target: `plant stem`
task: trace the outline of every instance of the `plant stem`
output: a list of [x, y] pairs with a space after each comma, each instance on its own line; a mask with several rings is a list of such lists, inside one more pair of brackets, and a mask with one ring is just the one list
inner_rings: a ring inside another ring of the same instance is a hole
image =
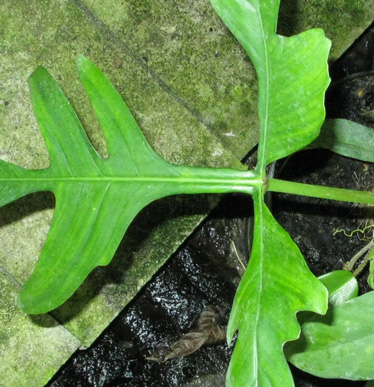
[[350, 259], [350, 261], [344, 266], [344, 270], [351, 271], [352, 271], [354, 266], [359, 259], [369, 250], [374, 246], [374, 241], [372, 240]]
[[368, 262], [374, 258], [374, 252], [373, 247], [368, 253], [364, 259], [358, 267], [353, 273], [354, 276], [356, 277], [364, 268]]
[[322, 186], [293, 182], [270, 178], [268, 181], [268, 191], [285, 193], [318, 198], [349, 202], [353, 202], [365, 204], [374, 204], [374, 193], [372, 192], [352, 190], [339, 188]]

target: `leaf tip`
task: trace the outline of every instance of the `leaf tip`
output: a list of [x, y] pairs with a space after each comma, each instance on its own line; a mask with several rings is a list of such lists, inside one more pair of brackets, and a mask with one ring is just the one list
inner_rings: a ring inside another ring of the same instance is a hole
[[86, 57], [81, 54], [79, 54], [76, 61], [77, 65], [78, 72], [81, 76], [81, 74], [87, 72], [88, 69], [96, 66]]
[[312, 311], [316, 313], [321, 315], [325, 315], [327, 313], [328, 307], [329, 292], [325, 285], [320, 281], [318, 279], [319, 283], [318, 285], [319, 289], [317, 287], [315, 292], [316, 296], [316, 299], [314, 304], [314, 308], [310, 308], [310, 311]]
[[27, 302], [26, 303], [23, 296], [23, 292], [22, 292], [18, 295], [17, 300], [17, 304], [20, 309], [27, 314], [35, 314], [35, 312], [33, 310], [33, 308], [30, 308]]
[[34, 80], [47, 77], [50, 77], [50, 75], [46, 68], [40, 65], [32, 72], [28, 79], [28, 83], [31, 84], [35, 81]]
[[55, 308], [55, 306], [38, 303], [32, 295], [30, 295], [28, 291], [23, 288], [23, 289], [19, 294], [17, 298], [17, 304], [20, 309], [27, 314], [32, 315], [43, 314], [48, 312]]
[[78, 54], [76, 62], [77, 62], [78, 67], [84, 65], [88, 61], [90, 60], [83, 55], [82, 54]]

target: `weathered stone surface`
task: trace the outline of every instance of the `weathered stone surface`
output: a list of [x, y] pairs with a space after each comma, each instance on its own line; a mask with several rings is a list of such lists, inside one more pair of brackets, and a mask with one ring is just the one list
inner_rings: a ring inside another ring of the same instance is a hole
[[4, 273], [0, 271], [0, 313], [1, 317], [0, 334], [0, 386], [9, 387], [43, 386], [54, 374], [59, 367], [66, 362], [71, 355], [80, 345], [80, 341], [65, 328], [48, 315], [30, 317], [21, 311], [16, 303], [19, 286], [13, 282]]
[[[84, 3], [88, 14], [93, 20], [129, 49], [138, 60], [149, 68], [151, 73], [167, 85], [172, 93], [177, 95], [186, 107], [239, 158], [243, 158], [258, 142], [257, 89], [256, 75], [247, 55], [215, 13], [208, 0], [196, 0], [192, 2], [164, 1], [161, 6], [153, 0], [137, 0], [129, 2], [118, 0], [113, 2], [114, 7], [108, 7], [105, 2], [98, 2], [94, 0], [81, 0], [78, 4]], [[331, 62], [339, 57], [373, 20], [374, 0], [282, 0], [278, 32], [285, 35], [292, 35], [314, 27], [323, 28], [332, 42]]]
[[219, 137], [223, 144], [241, 159], [258, 141], [257, 96], [257, 84], [253, 67], [246, 54], [227, 29], [214, 10], [209, 1], [201, 0], [190, 2], [165, 1], [161, 5], [153, 0], [138, 0], [129, 2], [115, 1], [116, 13], [104, 3], [91, 0], [82, 1], [89, 10], [90, 17], [103, 28], [115, 39], [128, 48], [133, 54], [173, 95], [177, 95], [183, 105], [214, 134]]
[[299, 33], [310, 28], [322, 28], [328, 38], [332, 40], [332, 45], [330, 57], [331, 62], [340, 57], [343, 53], [373, 21], [374, 4], [374, 0], [281, 0], [279, 27], [279, 32], [287, 36]]
[[[252, 67], [244, 52], [214, 12], [208, 0], [185, 2], [146, 0], [141, 1], [45, 0], [16, 1], [6, 0], [0, 3], [0, 158], [31, 169], [44, 168], [49, 164], [48, 154], [32, 111], [26, 79], [38, 65], [44, 65], [59, 82], [76, 110], [91, 140], [101, 153], [106, 154], [105, 141], [76, 74], [75, 59], [78, 54], [86, 55], [102, 69], [126, 101], [150, 143], [160, 155], [171, 162], [197, 165], [241, 167], [238, 160], [255, 145], [258, 137], [256, 111], [256, 82]], [[204, 217], [213, 204], [208, 199], [168, 198], [144, 210], [129, 230], [111, 265], [105, 268], [98, 268], [67, 303], [52, 313], [86, 346], [91, 343]], [[0, 354], [6, 379], [1, 380], [8, 387], [21, 385], [29, 370], [27, 362], [14, 364], [14, 357], [5, 358], [3, 354], [26, 351], [34, 345], [44, 349], [43, 338], [55, 345], [60, 360], [46, 363], [44, 357], [49, 350], [32, 352], [32, 365], [40, 375], [34, 386], [42, 385], [78, 346], [78, 342], [59, 325], [48, 331], [35, 320], [31, 320], [17, 309], [14, 300], [19, 289], [6, 279], [2, 279], [0, 290], [4, 292], [0, 307]], [[42, 193], [31, 195], [0, 209], [0, 269], [20, 284], [29, 277], [44, 243], [53, 214], [54, 195]], [[279, 32], [286, 34], [299, 32], [309, 27], [323, 27], [334, 41], [332, 59], [336, 58], [371, 21], [374, 0], [283, 0]], [[42, 321], [54, 322], [50, 316], [44, 316]], [[17, 347], [12, 347], [11, 342], [17, 342]]]

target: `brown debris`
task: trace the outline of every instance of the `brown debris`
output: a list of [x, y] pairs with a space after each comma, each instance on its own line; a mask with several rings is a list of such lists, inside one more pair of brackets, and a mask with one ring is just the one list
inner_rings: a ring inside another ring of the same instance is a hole
[[192, 329], [175, 342], [168, 348], [162, 347], [157, 348], [155, 352], [150, 356], [146, 358], [147, 360], [160, 362], [164, 362], [168, 360], [182, 357], [191, 354], [204, 345], [212, 345], [224, 341], [226, 333], [225, 328], [218, 324], [222, 316], [222, 310], [218, 307], [213, 305], [209, 305], [204, 308], [197, 321], [196, 327]]

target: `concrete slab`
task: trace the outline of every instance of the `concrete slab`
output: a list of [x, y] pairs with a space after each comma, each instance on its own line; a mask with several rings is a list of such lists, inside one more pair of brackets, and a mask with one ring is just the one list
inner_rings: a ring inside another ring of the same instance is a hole
[[[193, 2], [125, 1], [31, 0], [25, 3], [5, 0], [0, 5], [0, 158], [33, 169], [48, 167], [48, 154], [33, 115], [26, 79], [38, 65], [44, 65], [59, 82], [76, 110], [92, 141], [101, 153], [106, 154], [105, 142], [75, 71], [75, 57], [80, 53], [90, 58], [103, 70], [126, 101], [154, 149], [170, 162], [198, 165], [240, 167], [239, 159], [257, 142], [256, 85], [252, 67], [244, 52], [213, 11], [208, 0], [197, 0]], [[31, 368], [36, 375], [34, 386], [42, 386], [77, 347], [90, 345], [93, 341], [204, 217], [214, 203], [205, 198], [169, 198], [150, 206], [142, 212], [125, 237], [111, 265], [95, 270], [73, 298], [52, 314], [65, 328], [55, 322], [50, 315], [32, 321], [15, 307], [17, 283], [23, 283], [32, 271], [46, 237], [53, 212], [53, 195], [43, 193], [31, 195], [0, 209], [0, 267], [3, 274], [0, 286], [3, 295], [0, 302], [0, 373], [6, 376], [0, 382], [7, 386], [21, 386]], [[371, 22], [374, 0], [283, 1], [280, 32], [299, 32], [305, 25], [325, 27], [335, 42], [332, 60]], [[45, 357], [54, 347], [56, 360], [46, 362]], [[23, 362], [18, 359], [26, 352], [28, 356]], [[340, 26], [336, 33], [332, 28], [335, 23]]]
[[[76, 0], [75, 3], [98, 25], [128, 47], [138, 60], [144, 64], [182, 100], [183, 104], [240, 159], [258, 143], [257, 94], [257, 84], [253, 67], [244, 51], [216, 14], [208, 0], [196, 0], [192, 2], [165, 1], [161, 5], [153, 0], [113, 1], [110, 8], [105, 3], [92, 0]], [[282, 0], [278, 32], [287, 36], [315, 27], [323, 28], [332, 42], [331, 62], [339, 57], [372, 22], [374, 7], [374, 0]]]
[[14, 387], [43, 386], [54, 374], [59, 367], [66, 362], [71, 355], [80, 345], [80, 341], [65, 328], [48, 315], [44, 315], [31, 317], [22, 312], [18, 307], [16, 302], [18, 292], [20, 287], [9, 278], [4, 272], [0, 272], [0, 313], [1, 317], [0, 342], [0, 354], [1, 358], [0, 367], [0, 386], [7, 387]]

